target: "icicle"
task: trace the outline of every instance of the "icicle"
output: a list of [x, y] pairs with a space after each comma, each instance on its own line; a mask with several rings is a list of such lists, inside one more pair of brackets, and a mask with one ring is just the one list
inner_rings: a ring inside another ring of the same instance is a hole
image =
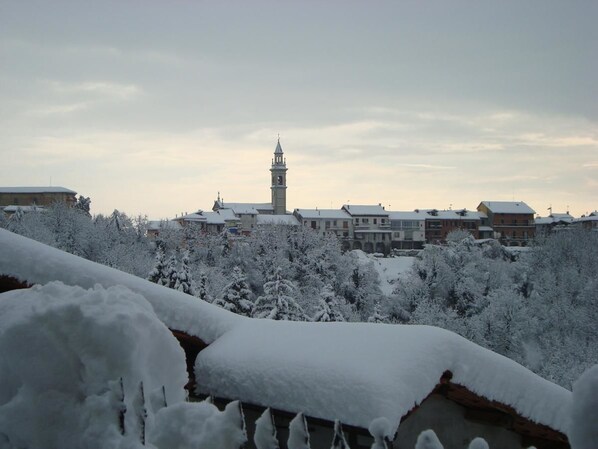
[[121, 435], [125, 436], [125, 415], [127, 408], [126, 409], [125, 398], [123, 378], [121, 377], [119, 380], [119, 394], [117, 399], [118, 403], [119, 428]]
[[255, 427], [254, 442], [257, 448], [258, 449], [279, 449], [279, 444], [277, 438], [277, 434], [274, 419], [270, 410], [268, 407], [255, 422], [256, 428]]
[[138, 392], [133, 402], [133, 408], [137, 421], [138, 425], [139, 439], [142, 445], [145, 445], [146, 435], [146, 425], [147, 411], [145, 401], [145, 396], [144, 391], [143, 382], [140, 382]]
[[417, 439], [415, 449], [444, 449], [442, 445], [434, 431], [430, 429], [423, 431], [419, 434]]
[[331, 449], [351, 449], [346, 441], [343, 431], [341, 422], [339, 420], [335, 420], [334, 431], [334, 435], [332, 444]]
[[289, 425], [289, 435], [287, 443], [288, 449], [310, 449], [310, 437], [308, 429], [307, 422], [304, 415], [300, 412], [292, 420]]

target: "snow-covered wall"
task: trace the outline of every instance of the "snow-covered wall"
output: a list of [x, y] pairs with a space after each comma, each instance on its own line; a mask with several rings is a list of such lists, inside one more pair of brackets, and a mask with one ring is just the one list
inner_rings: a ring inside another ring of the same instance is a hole
[[244, 318], [193, 297], [109, 267], [95, 263], [10, 232], [0, 228], [0, 275], [8, 275], [31, 284], [43, 284], [58, 280], [68, 285], [92, 288], [97, 283], [106, 288], [117, 285], [125, 286], [131, 290], [144, 296], [151, 304], [159, 318], [171, 329], [179, 330], [198, 337], [209, 344]]
[[451, 332], [434, 327], [355, 323], [282, 322], [267, 320], [249, 320], [228, 332], [199, 354], [196, 364], [196, 377], [200, 380], [199, 392], [275, 408], [294, 413], [301, 411], [310, 416], [331, 420], [338, 419], [347, 424], [365, 428], [377, 417], [386, 417], [396, 431], [402, 417], [423, 401], [438, 383], [445, 370], [453, 372], [452, 382], [464, 386], [476, 394], [511, 406], [522, 416], [561, 431], [566, 431], [567, 408], [571, 395], [569, 391], [540, 377], [513, 361], [483, 348]]

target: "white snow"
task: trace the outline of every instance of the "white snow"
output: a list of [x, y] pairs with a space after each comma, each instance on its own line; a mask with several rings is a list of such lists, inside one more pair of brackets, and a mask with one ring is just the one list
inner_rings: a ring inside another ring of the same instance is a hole
[[[123, 377], [126, 408], [133, 410], [132, 402], [141, 380], [148, 395], [165, 387], [167, 402], [174, 404], [185, 399], [184, 386], [187, 380], [184, 352], [169, 330], [157, 318], [148, 302], [142, 297], [123, 287], [103, 288], [99, 286], [89, 290], [54, 282], [43, 286], [8, 292], [0, 295], [0, 392], [0, 436], [4, 434], [8, 448], [117, 447], [121, 438], [114, 398]], [[126, 413], [126, 428], [135, 428], [135, 415]]]
[[443, 446], [439, 440], [437, 436], [433, 430], [429, 429], [421, 432], [417, 439], [415, 449], [443, 449]]
[[489, 449], [489, 446], [486, 440], [480, 437], [475, 437], [470, 443], [468, 447], [468, 449]]
[[480, 204], [484, 204], [492, 213], [513, 214], [533, 214], [536, 212], [524, 202], [520, 201], [484, 201]]
[[[97, 449], [132, 448], [187, 449], [237, 449], [246, 439], [239, 402], [231, 402], [222, 413], [214, 405], [206, 403], [185, 403], [187, 375], [184, 352], [169, 330], [154, 313], [150, 304], [141, 296], [122, 286], [105, 289], [98, 285], [89, 290], [54, 282], [44, 285], [0, 294], [0, 429], [0, 448], [5, 449], [29, 448], [34, 449], [90, 448]], [[124, 421], [124, 436], [121, 430], [121, 416]], [[140, 444], [143, 435], [146, 442], [145, 447]]]
[[577, 380], [573, 386], [573, 390], [570, 420], [568, 434], [569, 439], [572, 449], [596, 449], [598, 442], [598, 364], [590, 368]]
[[199, 392], [285, 410], [292, 413], [301, 411], [310, 416], [331, 420], [338, 419], [344, 423], [365, 428], [377, 417], [386, 417], [395, 431], [402, 417], [429, 394], [438, 383], [444, 371], [449, 370], [453, 373], [453, 381], [486, 398], [511, 406], [521, 415], [539, 423], [564, 431], [567, 419], [564, 407], [570, 400], [570, 392], [541, 378], [513, 361], [483, 348], [449, 331], [427, 326], [410, 326], [361, 323], [330, 323], [284, 322], [265, 320], [248, 320], [231, 329], [199, 354], [195, 368]]
[[43, 187], [0, 187], [0, 193], [61, 193], [76, 194], [76, 192], [66, 188], [57, 186], [47, 186]]
[[388, 212], [380, 205], [358, 205], [346, 204], [341, 208], [353, 217], [358, 216], [377, 216], [384, 217], [388, 218]]
[[351, 220], [351, 216], [343, 210], [337, 209], [295, 209], [294, 212], [298, 214], [301, 218], [306, 220], [313, 219], [321, 219], [344, 220]]
[[358, 258], [361, 263], [366, 264], [371, 262], [378, 273], [380, 280], [380, 288], [383, 294], [387, 295], [391, 295], [395, 287], [394, 285], [398, 278], [407, 275], [410, 271], [416, 258], [412, 257], [403, 256], [399, 257], [392, 257], [386, 258], [374, 257], [360, 250], [352, 251]]
[[92, 288], [97, 283], [107, 288], [111, 286], [122, 285], [144, 296], [151, 304], [156, 314], [170, 329], [182, 331], [198, 337], [208, 344], [244, 318], [186, 294], [153, 283], [121, 271], [86, 260], [2, 229], [0, 229], [0, 274], [12, 276], [32, 284], [44, 284], [58, 279], [68, 285], [80, 286], [84, 288]]
[[299, 226], [300, 224], [295, 216], [287, 214], [283, 215], [277, 215], [261, 214], [256, 216], [257, 225], [276, 225]]

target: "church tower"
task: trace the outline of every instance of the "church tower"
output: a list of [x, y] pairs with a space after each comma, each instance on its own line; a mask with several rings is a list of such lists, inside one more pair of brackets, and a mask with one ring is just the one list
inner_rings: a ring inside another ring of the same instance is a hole
[[271, 195], [274, 214], [281, 215], [286, 214], [286, 191], [287, 187], [286, 182], [286, 174], [287, 170], [286, 165], [286, 160], [283, 156], [283, 151], [280, 142], [279, 138], [274, 154], [274, 159], [272, 160], [271, 173]]

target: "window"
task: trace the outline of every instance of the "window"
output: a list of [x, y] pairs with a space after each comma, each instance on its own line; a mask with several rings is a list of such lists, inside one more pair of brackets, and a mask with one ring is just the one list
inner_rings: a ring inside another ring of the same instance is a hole
[[335, 228], [337, 226], [337, 222], [335, 219], [332, 224]]
[[367, 218], [363, 218], [362, 221], [364, 224], [369, 224], [369, 219]]
[[311, 227], [312, 229], [316, 229], [317, 227], [317, 223], [314, 219], [312, 222], [311, 220]]
[[344, 229], [348, 229], [348, 221], [343, 221], [343, 227]]
[[373, 220], [373, 224], [376, 225], [377, 224], [377, 220], [375, 217]]
[[356, 218], [355, 220], [355, 224], [358, 225], [359, 223], [359, 218]]
[[331, 222], [329, 221], [325, 221], [325, 228], [327, 229], [331, 228], [330, 227]]

